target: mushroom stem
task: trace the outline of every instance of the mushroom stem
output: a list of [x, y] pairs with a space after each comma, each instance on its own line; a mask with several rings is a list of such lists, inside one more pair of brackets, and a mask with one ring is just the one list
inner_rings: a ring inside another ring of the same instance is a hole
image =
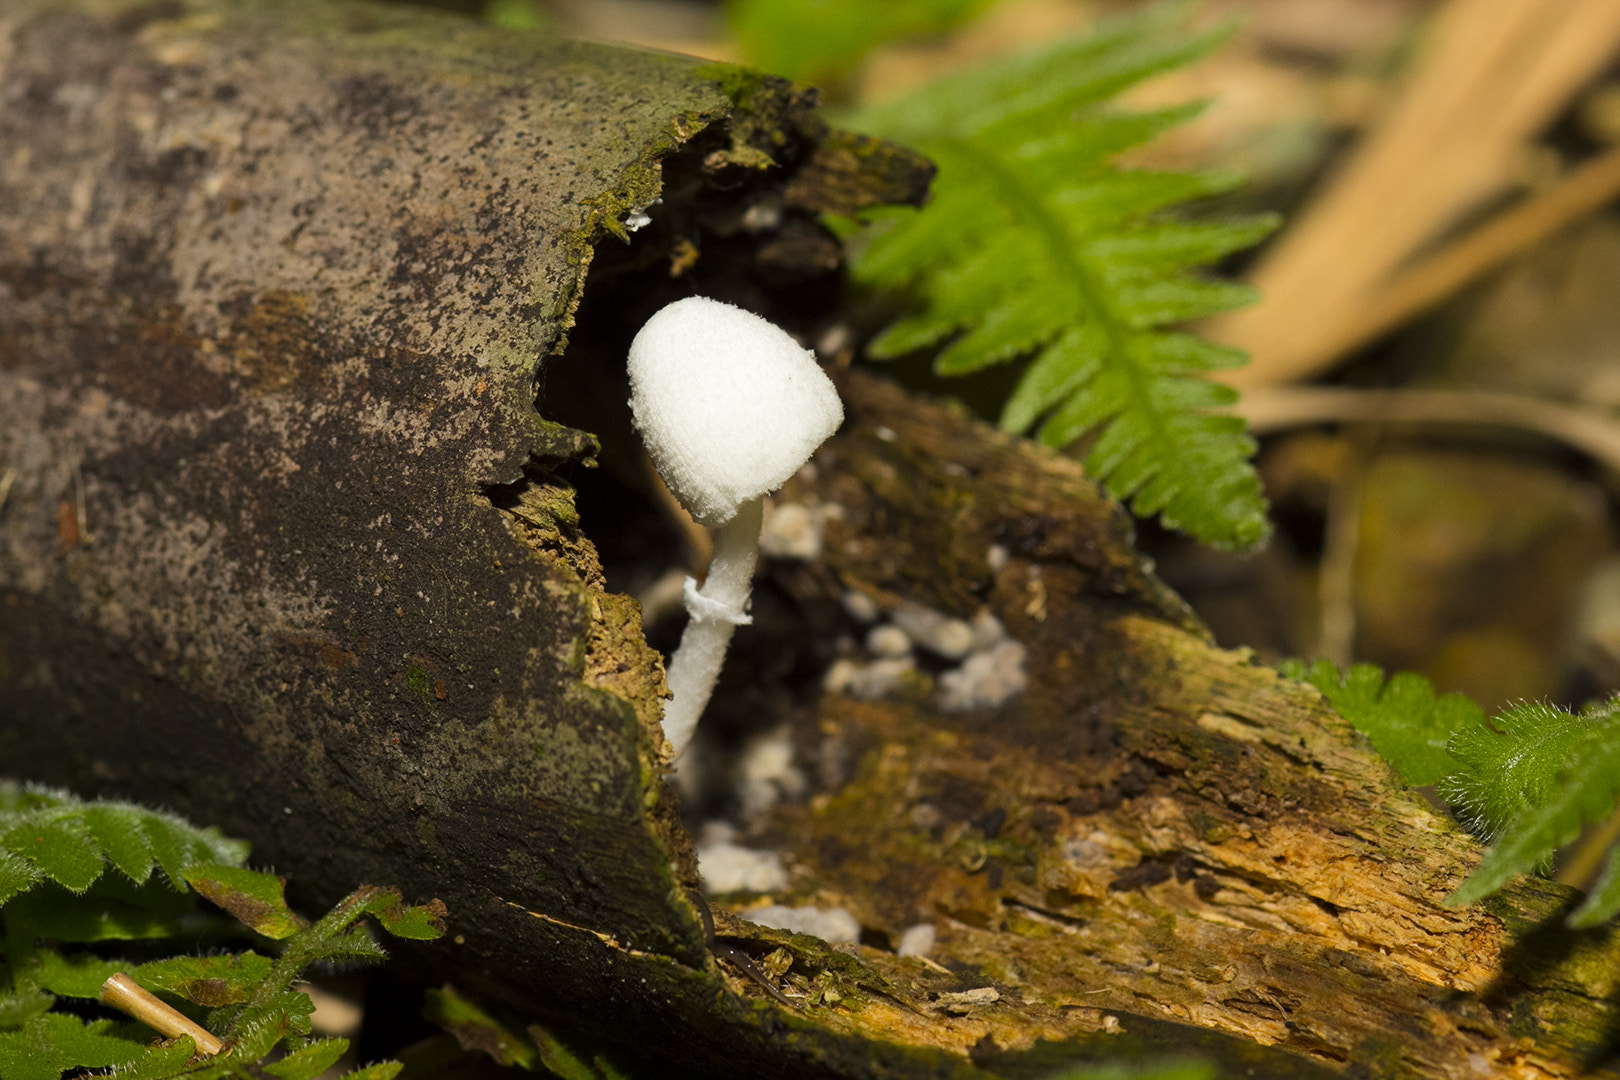
[[667, 665], [667, 681], [673, 696], [664, 711], [663, 729], [677, 757], [686, 749], [717, 680], [735, 627], [752, 621], [746, 610], [757, 560], [763, 512], [763, 497], [756, 497], [743, 503], [733, 518], [715, 529], [713, 556], [701, 590], [690, 577], [686, 583], [686, 605], [690, 617], [679, 646]]

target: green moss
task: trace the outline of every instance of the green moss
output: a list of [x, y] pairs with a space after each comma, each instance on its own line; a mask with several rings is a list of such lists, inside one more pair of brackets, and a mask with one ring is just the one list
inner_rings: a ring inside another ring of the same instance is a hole
[[406, 686], [427, 705], [432, 706], [436, 703], [432, 681], [430, 674], [425, 667], [414, 663], [407, 669], [406, 678]]
[[1021, 937], [1038, 940], [1053, 937], [1058, 933], [1052, 925], [1031, 918], [1018, 909], [1009, 907], [1003, 920], [1008, 931]]
[[542, 516], [557, 527], [572, 529], [579, 525], [579, 515], [574, 502], [573, 489], [558, 485], [536, 485], [530, 497], [525, 500], [525, 510], [532, 515]]
[[1209, 814], [1199, 812], [1191, 815], [1190, 824], [1200, 840], [1211, 845], [1219, 844], [1231, 838], [1234, 833], [1229, 824]]
[[719, 62], [712, 62], [698, 67], [694, 73], [698, 78], [714, 82], [730, 101], [740, 109], [748, 109], [765, 90], [769, 76], [758, 70], [741, 65]]
[[777, 165], [776, 152], [791, 143], [796, 135], [810, 134], [817, 141], [827, 132], [825, 122], [813, 116], [814, 91], [792, 83], [788, 80], [736, 65], [713, 63], [695, 69], [698, 77], [711, 81], [735, 106], [729, 121], [730, 145], [710, 157], [711, 162], [751, 169], [766, 169]]

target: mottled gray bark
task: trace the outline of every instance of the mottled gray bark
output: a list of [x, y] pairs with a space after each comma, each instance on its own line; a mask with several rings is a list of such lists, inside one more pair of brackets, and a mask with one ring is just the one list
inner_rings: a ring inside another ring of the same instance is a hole
[[[1617, 947], [1606, 933], [1515, 953], [1503, 926], [1549, 915], [1563, 899], [1552, 886], [1523, 886], [1493, 913], [1439, 907], [1478, 851], [1392, 776], [1316, 695], [1213, 645], [1132, 550], [1128, 524], [1072, 464], [861, 376], [844, 376], [851, 423], [781, 498], [823, 507], [824, 556], [771, 568], [773, 587], [836, 634], [844, 589], [970, 615], [989, 609], [1027, 649], [1028, 690], [999, 708], [946, 712], [922, 679], [899, 701], [810, 701], [800, 717], [830, 762], [825, 797], [779, 810], [772, 827], [795, 867], [784, 901], [845, 903], [878, 942], [921, 920], [941, 928], [934, 968], [874, 946], [838, 950], [718, 915], [718, 962], [694, 906], [692, 854], [661, 776], [661, 668], [632, 601], [608, 591], [563, 473], [593, 449], [593, 437], [540, 419], [535, 376], [560, 346], [586, 291], [607, 297], [639, 258], [666, 284], [698, 255], [679, 246], [696, 215], [770, 209], [742, 273], [810, 272], [836, 258], [813, 213], [915, 196], [922, 168], [903, 152], [828, 132], [792, 87], [715, 65], [502, 32], [431, 14], [347, 4], [0, 1], [0, 491], [0, 771], [166, 804], [243, 836], [313, 905], [369, 880], [449, 904], [453, 937], [408, 959], [485, 1002], [670, 1071], [735, 1077], [1028, 1075], [1069, 1055], [1181, 1047], [1215, 1053], [1239, 1075], [1307, 1076], [1318, 1070], [1461, 1078], [1490, 1063], [1522, 1076], [1570, 1076], [1613, 1035]], [[810, 997], [782, 1010], [736, 963], [780, 948]], [[611, 238], [658, 195], [652, 244]]]
[[543, 421], [535, 409], [536, 372], [567, 331], [596, 243], [660, 195], [662, 158], [697, 153], [714, 173], [768, 171], [772, 155], [816, 160], [805, 107], [787, 87], [686, 59], [546, 40], [409, 9], [326, 3], [11, 3], [0, 5], [0, 469], [0, 759], [6, 772], [160, 802], [249, 838], [306, 899], [332, 898], [360, 881], [385, 881], [454, 909], [455, 939], [427, 959], [473, 991], [487, 987], [555, 1013], [623, 1008], [622, 1021], [673, 1043], [715, 1009], [742, 1024], [747, 1010], [727, 1003], [686, 890], [696, 882], [658, 765], [660, 664], [641, 639], [634, 602], [604, 593], [563, 489], [520, 489], [503, 512], [486, 492], [589, 451], [590, 437]]

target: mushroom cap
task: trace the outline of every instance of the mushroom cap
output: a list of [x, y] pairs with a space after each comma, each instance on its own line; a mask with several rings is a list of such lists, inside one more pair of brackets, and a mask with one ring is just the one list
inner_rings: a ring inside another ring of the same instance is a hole
[[661, 476], [696, 520], [713, 527], [727, 523], [743, 503], [777, 488], [799, 469], [843, 420], [842, 404], [833, 385], [810, 352], [770, 321], [730, 304], [694, 296], [671, 303], [653, 315], [635, 337], [629, 351], [630, 402], [635, 423]]

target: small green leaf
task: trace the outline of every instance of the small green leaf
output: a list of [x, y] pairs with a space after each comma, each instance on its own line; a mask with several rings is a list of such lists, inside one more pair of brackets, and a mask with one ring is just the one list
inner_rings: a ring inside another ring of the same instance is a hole
[[373, 913], [385, 930], [394, 936], [414, 940], [436, 940], [446, 932], [445, 918], [448, 910], [441, 901], [434, 900], [425, 905], [407, 906], [399, 902]]
[[4, 849], [0, 849], [0, 904], [3, 904], [12, 897], [28, 889], [44, 879], [45, 873], [31, 861]]
[[353, 1071], [345, 1076], [340, 1080], [394, 1080], [404, 1067], [401, 1063], [392, 1061], [385, 1061], [372, 1064]]
[[190, 865], [211, 863], [239, 867], [247, 857], [248, 845], [244, 842], [227, 839], [215, 829], [198, 829], [172, 815], [149, 813], [144, 824], [155, 857], [174, 889], [184, 890], [183, 868]]
[[447, 913], [445, 905], [436, 899], [425, 905], [415, 907], [405, 906], [398, 889], [368, 885], [360, 887], [333, 911], [346, 910], [350, 913], [350, 921], [363, 915], [371, 915], [387, 930], [396, 936], [426, 940], [436, 939], [445, 932], [444, 919]]
[[117, 1080], [170, 1080], [175, 1077], [185, 1076], [187, 1080], [211, 1080], [206, 1074], [199, 1073], [190, 1067], [196, 1054], [196, 1048], [190, 1036], [148, 1047], [145, 1054], [118, 1070]]
[[39, 867], [45, 875], [73, 892], [83, 892], [100, 877], [104, 864], [100, 849], [82, 818], [71, 814], [63, 816], [32, 815], [0, 836], [0, 847], [22, 855]]
[[123, 961], [101, 959], [87, 952], [80, 951], [65, 955], [49, 949], [43, 949], [36, 953], [28, 970], [28, 978], [44, 990], [66, 997], [96, 999], [108, 978], [128, 968]]
[[604, 1080], [598, 1069], [578, 1055], [546, 1029], [538, 1025], [530, 1025], [527, 1030], [536, 1047], [542, 1065], [546, 1071], [563, 1080]]
[[1568, 924], [1574, 928], [1585, 928], [1597, 925], [1620, 913], [1620, 843], [1616, 843], [1608, 850], [1603, 870], [1584, 901], [1569, 917]]
[[836, 78], [854, 68], [871, 49], [886, 41], [917, 34], [934, 33], [959, 23], [989, 5], [990, 0], [887, 0], [883, 4], [864, 0], [728, 0], [728, 19], [749, 63], [773, 73], [800, 80], [819, 81]]
[[48, 1013], [34, 1018], [16, 1030], [0, 1031], [0, 1076], [8, 1080], [57, 1080], [63, 1072], [77, 1068], [101, 1068], [122, 1065], [136, 1060], [145, 1053], [151, 1034], [138, 1025], [103, 1020], [87, 1023], [66, 1014]]
[[1440, 793], [1470, 828], [1488, 838], [1500, 836], [1513, 821], [1551, 799], [1562, 782], [1560, 772], [1586, 738], [1586, 724], [1548, 703], [1524, 703], [1495, 717], [1490, 724], [1480, 723], [1460, 728], [1448, 748], [1463, 767], [1443, 783]]
[[32, 986], [22, 986], [0, 991], [0, 1030], [19, 1028], [34, 1018], [47, 1012], [56, 999], [51, 995]]
[[92, 835], [114, 865], [136, 883], [144, 883], [149, 877], [154, 864], [152, 844], [145, 827], [145, 820], [150, 813], [138, 807], [116, 803], [96, 803], [86, 805], [83, 812], [84, 819]]
[[176, 887], [183, 889], [174, 875], [184, 863], [204, 861], [238, 864], [246, 857], [247, 845], [225, 838], [214, 829], [196, 829], [175, 817], [119, 802], [82, 802], [66, 792], [6, 782], [0, 783], [0, 903], [47, 878], [76, 893], [100, 882], [107, 861], [111, 861], [128, 880], [139, 885], [147, 880], [155, 863], [163, 865]]
[[247, 1060], [258, 1061], [289, 1036], [306, 1036], [310, 1034], [313, 1004], [308, 995], [294, 991], [283, 991], [270, 996], [266, 1002], [244, 1008], [232, 1021], [229, 1032], [234, 1044], [234, 1053]]
[[[1523, 704], [1494, 719], [1496, 745], [1474, 732], [1460, 733], [1452, 748], [1465, 741], [1470, 763], [1487, 762], [1498, 767], [1498, 776], [1472, 776], [1467, 783], [1448, 784], [1452, 789], [1486, 793], [1485, 797], [1523, 803], [1523, 809], [1513, 816], [1476, 871], [1445, 901], [1458, 906], [1484, 898], [1516, 874], [1546, 866], [1557, 848], [1578, 837], [1583, 824], [1603, 820], [1613, 813], [1620, 798], [1620, 696], [1603, 706], [1592, 706], [1576, 717], [1544, 704]], [[1582, 909], [1583, 920], [1604, 905], [1609, 884], [1605, 881], [1595, 893], [1600, 898], [1592, 909]], [[1505, 761], [1499, 752], [1506, 745], [1517, 749]], [[1499, 783], [1507, 792], [1492, 790]]]
[[273, 962], [270, 958], [251, 952], [241, 954], [203, 957], [175, 957], [140, 965], [131, 973], [138, 983], [149, 990], [167, 992], [199, 1005], [214, 1008], [246, 1002], [272, 970]]
[[1398, 673], [1387, 681], [1375, 664], [1355, 664], [1342, 674], [1330, 661], [1319, 660], [1307, 666], [1296, 660], [1280, 665], [1284, 675], [1314, 684], [1340, 714], [1370, 739], [1375, 747], [1397, 770], [1408, 783], [1418, 785], [1436, 784], [1456, 770], [1457, 762], [1447, 750], [1448, 741], [1457, 731], [1484, 724], [1484, 712], [1471, 700], [1460, 694], [1437, 695], [1430, 681], [1413, 673]]
[[423, 1016], [452, 1035], [463, 1049], [481, 1051], [500, 1064], [534, 1070], [540, 1063], [540, 1056], [535, 1047], [513, 1033], [484, 1011], [458, 994], [452, 987], [446, 986], [437, 990], [427, 989]]
[[310, 962], [319, 961], [342, 963], [371, 963], [383, 961], [387, 958], [386, 952], [375, 940], [368, 926], [361, 924], [351, 926], [339, 932], [328, 934], [302, 942], [302, 946]]
[[14, 780], [0, 780], [0, 814], [28, 814], [40, 809], [76, 804], [80, 801], [68, 791], [33, 784], [21, 784]]
[[5, 907], [6, 920], [14, 927], [26, 927], [33, 936], [64, 942], [84, 943], [172, 936], [180, 931], [179, 918], [194, 909], [192, 899], [166, 890], [150, 890], [139, 887], [120, 875], [105, 875], [83, 895], [77, 897], [51, 882], [14, 898]]
[[349, 1041], [339, 1038], [329, 1038], [313, 1042], [300, 1049], [289, 1054], [280, 1061], [265, 1067], [264, 1071], [283, 1080], [312, 1080], [336, 1063], [348, 1049]]
[[209, 900], [223, 908], [255, 932], [277, 940], [287, 938], [308, 926], [308, 922], [288, 908], [284, 896], [284, 880], [274, 875], [231, 866], [212, 864], [188, 865], [179, 871], [180, 879]]

